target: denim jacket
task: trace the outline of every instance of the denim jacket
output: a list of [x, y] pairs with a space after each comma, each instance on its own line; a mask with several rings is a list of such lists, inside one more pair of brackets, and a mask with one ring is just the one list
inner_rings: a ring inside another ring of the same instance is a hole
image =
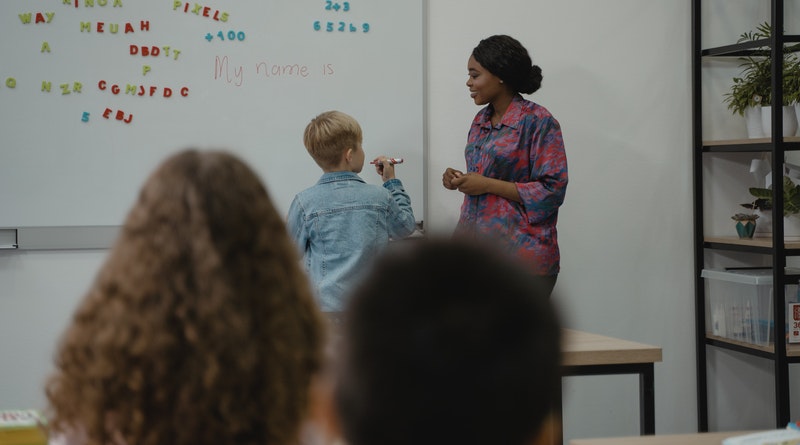
[[368, 184], [354, 172], [325, 172], [317, 184], [297, 194], [289, 208], [287, 226], [290, 234], [300, 248], [304, 263], [322, 310], [326, 312], [338, 312], [344, 309], [343, 299], [370, 265], [377, 253], [387, 245], [390, 239], [399, 239], [410, 235], [415, 227], [415, 219], [408, 195], [399, 179], [390, 179], [381, 186]]

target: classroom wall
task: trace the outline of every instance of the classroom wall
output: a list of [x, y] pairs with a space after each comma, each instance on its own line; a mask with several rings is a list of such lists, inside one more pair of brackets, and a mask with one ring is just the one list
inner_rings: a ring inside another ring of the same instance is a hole
[[[511, 33], [530, 49], [534, 62], [543, 68], [543, 88], [531, 98], [548, 108], [561, 123], [568, 157], [570, 181], [558, 225], [563, 267], [555, 293], [570, 326], [584, 330], [662, 346], [664, 361], [655, 366], [656, 432], [693, 432], [696, 428], [691, 203], [690, 2], [625, 0], [566, 0], [553, 1], [501, 0], [491, 5], [478, 0], [459, 1], [429, 1], [428, 71], [429, 105], [429, 229], [447, 231], [457, 219], [460, 197], [440, 186], [442, 172], [446, 166], [463, 167], [463, 148], [469, 123], [478, 109], [467, 96], [466, 65], [469, 53], [481, 38], [494, 33]], [[567, 378], [564, 399], [565, 443], [571, 438], [638, 434], [638, 380], [634, 375]]]
[[[569, 161], [570, 183], [558, 225], [563, 264], [555, 295], [569, 327], [662, 346], [664, 361], [655, 366], [656, 432], [681, 433], [696, 431], [696, 406], [692, 226], [690, 35], [690, 2], [643, 0], [498, 0], [490, 3], [474, 0], [432, 0], [428, 2], [426, 76], [428, 153], [426, 229], [431, 233], [450, 233], [457, 219], [461, 196], [440, 186], [445, 167], [463, 167], [463, 148], [469, 123], [478, 109], [470, 99], [465, 85], [467, 56], [480, 39], [494, 33], [511, 33], [530, 49], [535, 62], [543, 68], [543, 88], [531, 97], [549, 109], [561, 123]], [[0, 407], [40, 406], [43, 402], [41, 386], [57, 336], [103, 258], [105, 251], [0, 252]], [[564, 390], [565, 443], [572, 438], [638, 434], [638, 379], [630, 375], [568, 378]], [[755, 417], [755, 428], [770, 428], [771, 379], [760, 362], [723, 353], [711, 355], [716, 408], [724, 411], [711, 427], [732, 429]], [[719, 392], [742, 386], [742, 380], [754, 389], [745, 395], [750, 410], [727, 404], [728, 396]], [[732, 373], [730, 362], [745, 362], [744, 373]], [[733, 129], [733, 117], [719, 118]], [[729, 208], [714, 209], [725, 215]]]

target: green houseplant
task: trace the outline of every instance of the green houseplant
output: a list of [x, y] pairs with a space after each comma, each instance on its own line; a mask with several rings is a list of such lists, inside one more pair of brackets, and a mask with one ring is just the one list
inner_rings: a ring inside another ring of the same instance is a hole
[[[738, 77], [734, 77], [730, 91], [724, 95], [724, 102], [732, 112], [743, 116], [748, 107], [768, 106], [772, 104], [771, 79], [771, 65], [772, 61], [769, 49], [765, 47], [753, 50], [749, 55], [740, 57], [742, 71]], [[793, 45], [784, 47], [783, 66], [783, 105], [789, 105], [793, 103], [790, 97], [795, 97], [800, 93], [796, 83], [798, 64], [797, 57], [792, 53], [798, 50], [800, 45]], [[757, 30], [742, 33], [736, 43], [752, 42], [760, 40], [768, 41], [772, 34], [772, 27], [767, 21], [757, 26]]]
[[795, 105], [800, 103], [800, 58], [798, 58], [796, 54], [793, 54], [787, 64], [784, 70], [784, 92], [784, 102], [790, 105]]
[[[800, 185], [794, 183], [788, 176], [783, 176], [783, 217], [795, 215], [800, 213]], [[759, 209], [763, 210], [772, 209], [772, 190], [768, 188], [751, 187], [748, 192], [757, 199], [752, 203], [742, 204], [743, 207], [754, 209]]]

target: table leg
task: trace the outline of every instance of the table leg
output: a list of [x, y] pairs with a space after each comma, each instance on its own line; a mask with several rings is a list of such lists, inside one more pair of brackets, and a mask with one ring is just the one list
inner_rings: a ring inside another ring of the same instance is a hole
[[655, 434], [655, 413], [654, 390], [654, 367], [652, 363], [642, 369], [640, 373], [640, 430], [642, 435], [651, 435]]

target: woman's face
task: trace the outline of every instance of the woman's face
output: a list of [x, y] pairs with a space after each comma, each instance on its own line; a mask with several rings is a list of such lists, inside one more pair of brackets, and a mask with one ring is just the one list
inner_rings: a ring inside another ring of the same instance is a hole
[[466, 83], [470, 91], [470, 95], [476, 105], [485, 105], [493, 102], [505, 92], [501, 79], [494, 75], [477, 62], [473, 56], [470, 56], [468, 63], [468, 79]]

